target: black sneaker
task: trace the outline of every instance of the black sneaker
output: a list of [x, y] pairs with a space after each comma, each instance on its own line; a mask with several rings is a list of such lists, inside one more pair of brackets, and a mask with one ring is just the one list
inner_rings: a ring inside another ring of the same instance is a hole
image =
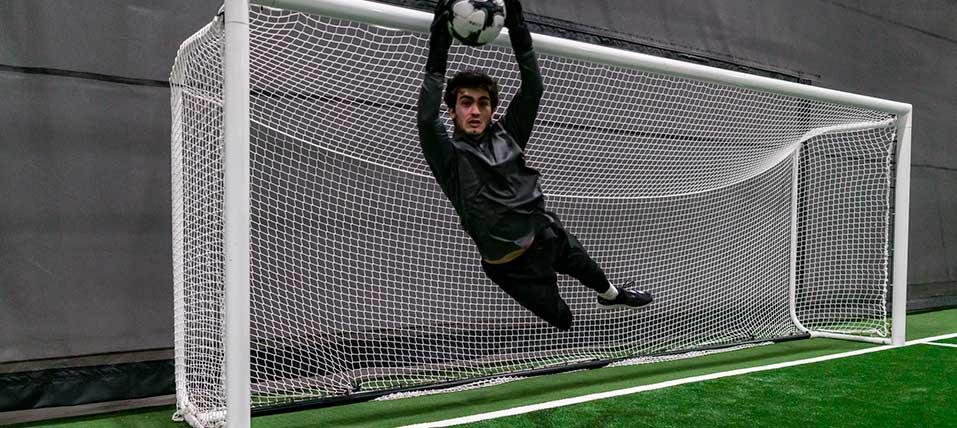
[[621, 287], [617, 287], [619, 292], [617, 297], [612, 300], [605, 299], [600, 296], [597, 297], [597, 302], [599, 307], [604, 309], [629, 308], [637, 308], [651, 303], [653, 299], [652, 295], [648, 293], [640, 291], [627, 289], [634, 286], [634, 281], [630, 281]]

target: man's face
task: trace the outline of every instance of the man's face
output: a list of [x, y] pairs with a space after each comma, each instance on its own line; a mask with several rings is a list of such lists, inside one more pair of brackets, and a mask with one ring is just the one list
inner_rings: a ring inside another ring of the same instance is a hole
[[457, 90], [456, 101], [454, 110], [448, 110], [457, 128], [470, 135], [478, 135], [483, 133], [489, 124], [493, 111], [488, 91], [480, 88], [461, 88]]

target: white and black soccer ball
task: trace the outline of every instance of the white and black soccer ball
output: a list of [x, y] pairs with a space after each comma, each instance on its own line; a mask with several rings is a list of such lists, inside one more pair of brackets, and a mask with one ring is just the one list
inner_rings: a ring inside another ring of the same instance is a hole
[[503, 0], [452, 0], [449, 4], [449, 30], [452, 36], [464, 44], [472, 46], [479, 46], [489, 43], [497, 37], [504, 25], [506, 12]]

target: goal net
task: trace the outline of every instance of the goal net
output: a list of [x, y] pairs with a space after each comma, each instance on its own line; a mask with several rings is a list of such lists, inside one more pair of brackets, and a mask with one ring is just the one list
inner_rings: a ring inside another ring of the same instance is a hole
[[[898, 117], [893, 113], [649, 71], [538, 51], [546, 91], [526, 156], [530, 165], [542, 172], [547, 204], [617, 284], [632, 280], [656, 297], [655, 303], [638, 311], [596, 309], [594, 292], [564, 276], [559, 286], [575, 317], [571, 331], [558, 332], [519, 306], [481, 273], [480, 257], [421, 155], [415, 124], [415, 107], [427, 52], [428, 34], [291, 11], [254, 7], [250, 10], [251, 258], [251, 381], [253, 411], [365, 397], [628, 359], [807, 336], [816, 331], [889, 338], [886, 300], [890, 281], [895, 148]], [[204, 425], [222, 421], [224, 409], [223, 22], [219, 17], [182, 44], [172, 71], [172, 151], [176, 369], [179, 412]], [[452, 46], [449, 70], [486, 69], [502, 86], [502, 113], [519, 85], [518, 69], [508, 46]]]

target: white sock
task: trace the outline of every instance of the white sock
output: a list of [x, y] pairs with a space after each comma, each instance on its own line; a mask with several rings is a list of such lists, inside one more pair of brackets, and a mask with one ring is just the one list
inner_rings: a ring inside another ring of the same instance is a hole
[[619, 293], [618, 289], [614, 286], [610, 285], [608, 290], [607, 291], [602, 293], [597, 293], [604, 299], [609, 300], [613, 300], [617, 297]]

